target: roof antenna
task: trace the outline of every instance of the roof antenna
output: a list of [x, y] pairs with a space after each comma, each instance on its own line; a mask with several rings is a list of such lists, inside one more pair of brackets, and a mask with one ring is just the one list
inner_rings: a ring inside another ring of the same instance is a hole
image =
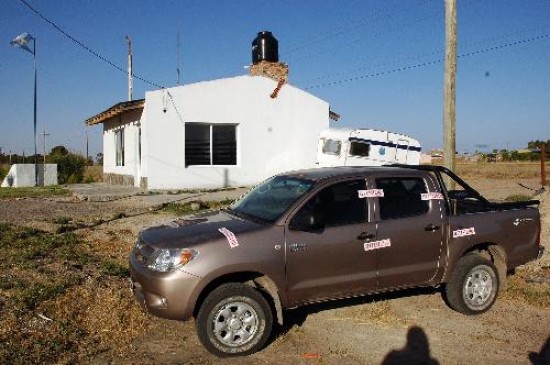
[[177, 36], [177, 63], [176, 68], [177, 76], [176, 85], [180, 86], [180, 34], [178, 29]]

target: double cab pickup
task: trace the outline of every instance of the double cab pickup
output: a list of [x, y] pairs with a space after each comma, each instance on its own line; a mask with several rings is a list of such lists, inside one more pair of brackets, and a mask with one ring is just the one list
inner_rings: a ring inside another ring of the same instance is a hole
[[342, 167], [305, 170], [277, 175], [256, 186], [226, 209], [177, 220], [142, 231], [130, 255], [131, 283], [136, 298], [150, 312], [160, 317], [181, 320], [195, 319], [199, 340], [209, 351], [220, 357], [246, 355], [260, 350], [269, 339], [274, 322], [283, 323], [284, 310], [312, 303], [414, 287], [440, 287], [448, 305], [453, 309], [468, 315], [483, 313], [491, 308], [512, 269], [542, 256], [543, 249], [540, 243], [541, 221], [536, 200], [514, 203], [498, 203], [489, 201], [444, 166], [395, 166], [377, 167]]

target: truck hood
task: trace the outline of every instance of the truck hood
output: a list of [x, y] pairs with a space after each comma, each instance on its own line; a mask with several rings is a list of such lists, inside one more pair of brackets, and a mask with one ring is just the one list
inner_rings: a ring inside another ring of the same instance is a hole
[[160, 225], [143, 230], [140, 234], [140, 239], [150, 246], [157, 248], [191, 248], [207, 242], [218, 241], [227, 239], [225, 235], [219, 230], [226, 232], [228, 231], [236, 235], [256, 231], [260, 229], [265, 228], [265, 224], [256, 222], [238, 217], [225, 211], [219, 211], [191, 217], [181, 218], [175, 219]]

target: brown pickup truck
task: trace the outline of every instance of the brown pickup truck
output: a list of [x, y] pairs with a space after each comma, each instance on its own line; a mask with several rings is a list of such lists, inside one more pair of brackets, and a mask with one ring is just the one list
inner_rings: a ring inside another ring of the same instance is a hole
[[488, 201], [456, 175], [443, 167], [425, 166], [389, 166], [385, 167], [346, 167], [305, 170], [277, 175], [255, 187], [225, 210], [178, 220], [142, 231], [130, 256], [131, 284], [135, 296], [151, 313], [164, 318], [186, 320], [194, 317], [200, 342], [216, 356], [234, 356], [250, 354], [261, 349], [269, 339], [274, 321], [282, 323], [284, 310], [310, 303], [420, 286], [442, 287], [442, 292], [450, 307], [465, 314], [481, 314], [491, 308], [511, 269], [542, 256], [543, 250], [540, 244], [541, 222], [536, 200], [518, 203], [497, 203]]

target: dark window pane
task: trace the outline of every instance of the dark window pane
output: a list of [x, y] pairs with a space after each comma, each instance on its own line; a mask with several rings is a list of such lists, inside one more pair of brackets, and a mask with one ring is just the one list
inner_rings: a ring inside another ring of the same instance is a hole
[[365, 143], [354, 141], [353, 140], [350, 144], [350, 155], [355, 156], [361, 156], [365, 157], [369, 156], [370, 149], [370, 145], [369, 143]]
[[186, 166], [195, 165], [211, 165], [210, 156], [210, 125], [205, 124], [187, 123], [185, 125], [185, 162]]
[[213, 165], [236, 165], [237, 160], [236, 145], [236, 127], [233, 125], [213, 125], [212, 135], [213, 143]]
[[314, 196], [302, 209], [312, 213], [316, 216], [322, 217], [322, 219], [327, 226], [331, 226], [364, 222], [367, 220], [366, 199], [359, 198], [358, 190], [365, 190], [365, 180], [352, 181], [335, 184], [324, 189]]
[[380, 213], [381, 219], [390, 219], [413, 216], [424, 214], [428, 212], [429, 208], [429, 201], [425, 201], [421, 199], [421, 194], [427, 192], [424, 180], [420, 178], [380, 178], [376, 180], [377, 189], [384, 189], [384, 198], [378, 198], [380, 209]]

